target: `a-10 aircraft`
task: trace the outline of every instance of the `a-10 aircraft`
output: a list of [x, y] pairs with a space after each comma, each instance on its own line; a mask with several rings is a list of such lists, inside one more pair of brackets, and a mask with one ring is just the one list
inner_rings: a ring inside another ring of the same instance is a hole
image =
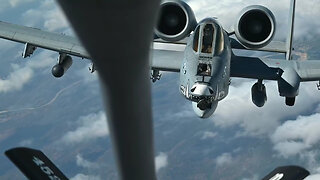
[[[176, 56], [171, 58], [155, 58], [150, 61], [152, 72], [151, 78], [154, 82], [159, 79], [161, 75], [158, 71], [167, 71], [180, 72], [180, 91], [188, 100], [192, 101], [192, 105], [195, 112], [199, 117], [204, 118], [211, 116], [217, 107], [219, 101], [223, 100], [228, 94], [231, 77], [237, 77], [258, 79], [251, 89], [253, 103], [261, 108], [267, 100], [266, 89], [262, 80], [274, 80], [278, 82], [278, 88], [280, 96], [285, 97], [285, 103], [289, 106], [293, 106], [299, 91], [300, 83], [306, 81], [320, 81], [320, 61], [303, 61], [291, 60], [292, 42], [294, 22], [295, 1], [291, 1], [289, 21], [289, 30], [287, 42], [272, 41], [276, 30], [276, 21], [271, 11], [265, 7], [258, 5], [250, 6], [242, 10], [234, 26], [234, 31], [228, 32], [220, 25], [216, 18], [205, 18], [198, 23], [190, 6], [182, 1], [164, 1], [160, 6], [160, 14], [158, 23], [155, 28], [154, 43], [159, 44], [165, 44], [186, 45], [182, 53], [174, 50], [164, 49], [159, 50], [155, 47], [155, 51], [160, 51]], [[76, 38], [54, 33], [42, 31], [37, 29], [0, 22], [0, 37], [9, 40], [25, 43], [25, 48], [23, 54], [24, 58], [30, 56], [37, 47], [57, 51], [60, 55], [58, 62], [52, 69], [53, 76], [61, 77], [72, 64], [72, 56], [91, 59], [89, 55]], [[286, 59], [268, 59], [256, 57], [237, 56], [233, 53], [233, 49], [255, 50], [282, 53], [286, 54]], [[92, 66], [89, 70], [94, 71], [96, 67]], [[236, 39], [229, 37], [235, 33]]]
[[[289, 39], [286, 44], [271, 41], [275, 30], [275, 21], [271, 12], [260, 6], [252, 6], [243, 10], [236, 24], [234, 32], [225, 32], [214, 18], [205, 19], [197, 23], [190, 7], [182, 1], [165, 1], [160, 4], [160, 0], [97, 0], [93, 1], [83, 0], [57, 0], [83, 45], [75, 38], [31, 28], [0, 22], [0, 37], [14, 41], [25, 43], [24, 57], [28, 57], [39, 47], [55, 51], [60, 54], [57, 65], [53, 67], [53, 75], [62, 76], [72, 63], [71, 55], [91, 59], [98, 68], [103, 95], [107, 113], [107, 119], [119, 172], [119, 179], [142, 180], [156, 180], [154, 157], [153, 132], [149, 75], [150, 66], [148, 61], [151, 41], [157, 14], [161, 12], [160, 20], [156, 28], [154, 41], [161, 43], [182, 44], [186, 45], [184, 58], [156, 59], [151, 60], [152, 76], [153, 82], [159, 78], [159, 70], [181, 72], [181, 83], [180, 89], [186, 97], [194, 102], [194, 108], [200, 117], [207, 117], [214, 112], [217, 102], [227, 95], [230, 77], [241, 77], [258, 79], [258, 83], [253, 86], [253, 102], [260, 107], [265, 103], [266, 95], [262, 80], [269, 79], [278, 81], [280, 95], [286, 97], [287, 105], [293, 105], [294, 98], [298, 93], [299, 83], [303, 81], [320, 79], [320, 62], [314, 61], [290, 61], [295, 0], [291, 4], [291, 15]], [[12, 161], [18, 160], [18, 168], [33, 168], [36, 172], [32, 171], [41, 177], [54, 175], [58, 175], [42, 155], [30, 153], [24, 154], [19, 158], [20, 153], [14, 150], [6, 153]], [[241, 49], [274, 51], [286, 53], [286, 60], [266, 60], [259, 58], [233, 56], [232, 49]], [[277, 168], [262, 180], [301, 180], [310, 173], [292, 166], [288, 168]], [[167, 49], [166, 53], [177, 55], [176, 51], [171, 51]], [[229, 37], [235, 33], [238, 41]], [[121, 73], [114, 67], [121, 67]]]

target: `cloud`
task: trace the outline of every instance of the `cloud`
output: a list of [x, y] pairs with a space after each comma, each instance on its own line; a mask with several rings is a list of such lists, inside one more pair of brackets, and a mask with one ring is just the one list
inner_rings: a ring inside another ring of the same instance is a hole
[[91, 73], [90, 74], [89, 67], [91, 67], [91, 62], [88, 61], [87, 66], [84, 66], [86, 67], [79, 69], [80, 70], [76, 71], [76, 75], [77, 75], [83, 79], [84, 81], [85, 82], [91, 85], [95, 84], [99, 84], [98, 81], [98, 70], [94, 71], [96, 72]]
[[67, 132], [62, 138], [61, 141], [67, 144], [70, 143], [75, 143], [86, 142], [88, 141], [106, 137], [109, 133], [107, 125], [106, 116], [104, 112], [100, 111], [100, 112], [81, 117], [79, 118], [78, 123], [79, 125], [75, 130]]
[[252, 177], [248, 178], [244, 178], [241, 180], [260, 180], [261, 178], [260, 179], [258, 175], [253, 175]]
[[201, 138], [201, 140], [203, 140], [216, 137], [218, 134], [219, 133], [209, 131], [205, 131], [204, 133], [203, 131], [203, 134]]
[[311, 173], [312, 175], [305, 179], [310, 180], [319, 179], [320, 175], [320, 164], [317, 158], [320, 156], [320, 152], [318, 149], [320, 141], [320, 132], [319, 134], [320, 121], [319, 120], [320, 116], [319, 112], [309, 116], [300, 116], [295, 120], [287, 121], [277, 128], [275, 132], [270, 137], [274, 145], [273, 149], [282, 157], [287, 158], [297, 157]]
[[165, 168], [168, 164], [168, 158], [167, 154], [166, 154], [162, 152], [161, 151], [157, 157], [156, 155], [155, 161], [155, 165], [157, 173], [160, 169], [161, 169]]
[[224, 166], [232, 163], [233, 159], [230, 153], [223, 153], [223, 154], [217, 157], [216, 160], [216, 165], [219, 166]]
[[92, 175], [86, 175], [79, 173], [81, 174], [78, 174], [71, 178], [70, 180], [100, 180], [102, 179], [98, 176]]
[[71, 180], [101, 180], [100, 176], [95, 175], [98, 173], [94, 173], [97, 169], [98, 171], [100, 166], [101, 168], [101, 165], [99, 165], [96, 163], [91, 162], [83, 158], [81, 154], [77, 154], [76, 159], [76, 163], [78, 167], [84, 168], [87, 173], [91, 175], [87, 175], [80, 173], [71, 178]]
[[53, 65], [55, 60], [51, 57], [49, 56], [53, 54], [50, 52], [41, 52], [40, 54], [33, 57], [28, 61], [24, 64], [11, 64], [13, 71], [9, 73], [10, 74], [6, 77], [2, 77], [2, 79], [0, 79], [0, 93], [4, 93], [19, 90], [21, 90], [25, 84], [27, 84], [33, 77], [35, 73], [35, 70], [45, 68], [49, 66]]
[[16, 8], [27, 3], [29, 3], [37, 1], [38, 0], [10, 0], [6, 1], [2, 0], [0, 4], [0, 13], [2, 13], [2, 12], [11, 8]]
[[28, 3], [36, 1], [37, 0], [9, 0], [10, 5], [13, 7], [15, 7], [24, 3]]
[[41, 1], [41, 3], [39, 7], [32, 9], [27, 10], [23, 15], [23, 17], [25, 25], [30, 26], [38, 26], [43, 27], [47, 30], [52, 31], [58, 31], [69, 29], [69, 25], [67, 20], [64, 14], [60, 8], [53, 0], [43, 0], [45, 1]]
[[78, 154], [76, 157], [76, 162], [77, 166], [89, 169], [96, 168], [99, 166], [95, 163], [89, 161], [85, 159], [80, 155], [82, 154]]
[[319, 180], [320, 178], [320, 174], [315, 174], [311, 175], [304, 179], [307, 180]]
[[281, 123], [282, 121], [286, 120], [290, 117], [297, 117], [301, 114], [307, 112], [312, 112], [317, 108], [313, 106], [320, 103], [320, 97], [314, 95], [318, 93], [314, 83], [302, 83], [300, 87], [300, 95], [297, 97], [295, 107], [287, 107], [284, 102], [284, 98], [279, 96], [277, 84], [276, 82], [266, 81], [265, 85], [266, 85], [268, 101], [266, 103], [264, 107], [260, 108], [256, 107], [251, 101], [251, 87], [256, 81], [248, 81], [235, 78], [233, 81], [238, 81], [237, 86], [230, 86], [229, 94], [224, 100], [220, 101], [217, 109], [212, 118], [213, 121], [216, 126], [221, 127], [239, 126], [244, 130], [237, 133], [240, 135], [247, 135], [251, 136], [264, 135], [271, 135]]
[[19, 146], [29, 146], [33, 144], [33, 139], [28, 139], [21, 141], [19, 144]]
[[300, 116], [295, 120], [287, 121], [276, 129], [275, 133], [271, 137], [273, 143], [275, 144], [274, 149], [279, 152], [282, 156], [286, 157], [290, 156], [295, 155], [313, 147], [320, 142], [320, 133], [319, 129], [320, 125], [320, 114], [318, 113], [310, 116]]

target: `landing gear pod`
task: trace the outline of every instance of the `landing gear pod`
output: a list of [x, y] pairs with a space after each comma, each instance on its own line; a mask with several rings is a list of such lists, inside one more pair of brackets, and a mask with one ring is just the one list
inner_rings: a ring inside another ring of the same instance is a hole
[[63, 76], [67, 70], [71, 67], [72, 63], [72, 58], [70, 56], [63, 54], [61, 54], [59, 58], [58, 64], [54, 65], [52, 69], [52, 73], [54, 77], [59, 78]]
[[264, 106], [265, 102], [267, 101], [266, 88], [264, 84], [262, 84], [262, 81], [259, 81], [253, 85], [251, 89], [252, 101], [257, 107], [261, 107]]
[[280, 96], [285, 97], [285, 101], [286, 105], [291, 106], [293, 106], [295, 103], [295, 98], [299, 93], [299, 88], [301, 79], [295, 69], [291, 68], [286, 68], [283, 73], [281, 77], [278, 81], [278, 88]]

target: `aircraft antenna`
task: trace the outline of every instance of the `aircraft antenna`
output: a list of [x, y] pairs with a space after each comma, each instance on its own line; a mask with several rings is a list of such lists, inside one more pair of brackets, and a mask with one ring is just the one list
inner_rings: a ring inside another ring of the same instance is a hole
[[294, 30], [294, 24], [295, 14], [295, 10], [296, 0], [291, 0], [289, 15], [289, 24], [288, 22], [289, 27], [289, 31], [286, 44], [287, 51], [286, 54], [286, 60], [291, 60], [292, 58], [292, 45]]

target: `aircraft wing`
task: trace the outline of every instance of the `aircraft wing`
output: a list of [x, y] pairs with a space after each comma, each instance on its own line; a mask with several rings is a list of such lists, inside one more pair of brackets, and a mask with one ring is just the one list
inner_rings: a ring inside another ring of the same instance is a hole
[[167, 71], [175, 72], [179, 72], [181, 67], [184, 56], [184, 53], [180, 51], [162, 50], [154, 49], [152, 53], [153, 55], [151, 58], [151, 68], [156, 70]]
[[[38, 47], [79, 57], [84, 58], [90, 59], [89, 55], [81, 44], [77, 38], [61, 34], [50, 32], [45, 31], [35, 28], [12, 24], [0, 21], [0, 38], [1, 38], [21, 43], [26, 43], [35, 47]], [[180, 68], [183, 58], [183, 52], [187, 39], [175, 43], [163, 41], [159, 39], [155, 39], [153, 46], [153, 56], [150, 61], [151, 68], [163, 71], [179, 72]]]
[[153, 49], [152, 53], [153, 55], [150, 62], [151, 68], [152, 69], [164, 71], [179, 72], [181, 67], [184, 56], [184, 51], [187, 45], [187, 40], [188, 42], [189, 37], [186, 38], [180, 41], [174, 42], [170, 42], [159, 39], [154, 39], [152, 49]]
[[320, 60], [303, 60], [305, 61], [291, 60], [290, 61], [283, 59], [273, 59], [253, 57], [249, 57], [233, 56], [231, 62], [230, 73], [231, 77], [237, 77], [257, 79], [272, 80], [277, 80], [281, 77], [283, 72], [288, 69], [293, 69], [299, 76], [301, 82], [308, 81], [315, 81], [320, 80]]
[[261, 180], [302, 180], [310, 174], [307, 170], [301, 167], [297, 166], [283, 166], [275, 169]]
[[21, 170], [28, 179], [37, 180], [66, 180], [68, 179], [48, 158], [45, 154], [38, 150], [28, 148], [20, 147], [18, 148], [14, 148], [9, 150], [5, 152], [6, 156]]
[[230, 38], [230, 43], [232, 48], [235, 49], [249, 50], [264, 51], [269, 52], [286, 53], [287, 51], [286, 44], [285, 42], [277, 41], [272, 41], [266, 46], [261, 48], [255, 49], [251, 49], [244, 46], [238, 41], [236, 39], [232, 38]]
[[30, 45], [59, 52], [59, 53], [63, 53], [84, 58], [89, 58], [89, 55], [78, 40], [77, 38], [72, 37], [61, 34], [43, 31], [39, 29], [12, 24], [0, 21], [0, 38], [2, 38], [13, 41], [23, 43], [27, 43]]

